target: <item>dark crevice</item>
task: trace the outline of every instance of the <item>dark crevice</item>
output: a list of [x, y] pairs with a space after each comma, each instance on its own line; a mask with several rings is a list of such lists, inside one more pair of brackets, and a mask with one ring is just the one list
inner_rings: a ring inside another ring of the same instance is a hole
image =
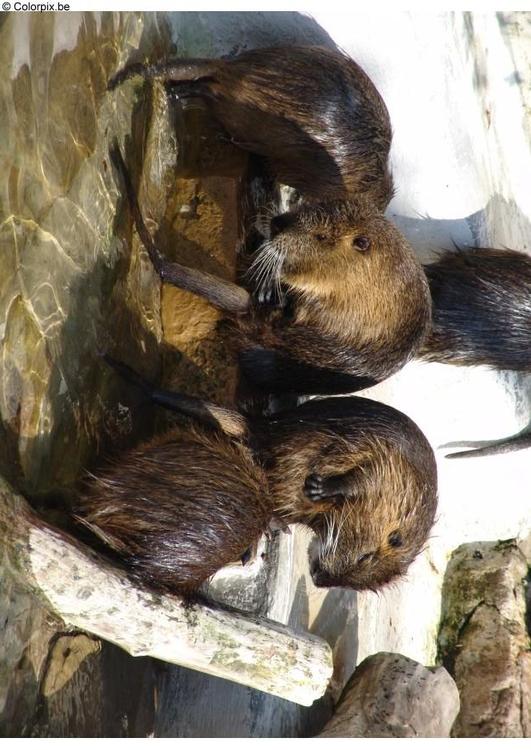
[[451, 647], [447, 649], [446, 653], [441, 653], [440, 658], [443, 665], [451, 675], [454, 675], [455, 669], [455, 660], [458, 654], [463, 634], [475, 612], [482, 606], [486, 604], [485, 600], [481, 599], [463, 618], [462, 621], [457, 630], [456, 636]]
[[525, 614], [525, 619], [526, 629], [529, 636], [531, 639], [531, 568], [528, 568], [528, 573], [524, 581], [524, 585], [525, 607], [526, 605]]

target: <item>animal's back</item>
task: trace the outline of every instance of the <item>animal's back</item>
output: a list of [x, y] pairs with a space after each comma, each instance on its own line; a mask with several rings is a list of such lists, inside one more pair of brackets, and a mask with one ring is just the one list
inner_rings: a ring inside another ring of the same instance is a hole
[[249, 51], [222, 63], [215, 69], [211, 79], [205, 81], [204, 92], [212, 101], [215, 113], [238, 144], [269, 159], [280, 180], [300, 190], [308, 197], [323, 198], [341, 197], [360, 192], [369, 192], [379, 207], [384, 209], [393, 194], [392, 181], [387, 165], [392, 136], [388, 111], [382, 98], [371, 80], [358, 64], [342, 53], [318, 47], [276, 47]]
[[237, 560], [266, 528], [270, 513], [264, 476], [246, 447], [222, 437], [206, 435], [198, 431], [177, 429], [113, 460], [86, 484], [76, 506], [77, 517], [97, 535], [126, 565], [137, 578], [155, 588], [183, 593], [193, 590], [227, 563]]

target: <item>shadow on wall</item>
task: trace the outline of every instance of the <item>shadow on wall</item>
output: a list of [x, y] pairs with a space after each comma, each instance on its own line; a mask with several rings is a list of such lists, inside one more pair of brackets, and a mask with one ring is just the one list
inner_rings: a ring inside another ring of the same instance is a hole
[[462, 246], [496, 247], [501, 248], [506, 247], [529, 254], [531, 247], [531, 223], [525, 214], [513, 200], [508, 201], [500, 194], [494, 194], [482, 209], [467, 216], [450, 219], [437, 219], [425, 216], [412, 217], [394, 213], [391, 206], [387, 213], [388, 218], [394, 222], [407, 238], [421, 262], [426, 263], [433, 262], [441, 251], [454, 249], [455, 244]]
[[[179, 56], [203, 56], [207, 57], [234, 56], [246, 50], [278, 45], [320, 45], [335, 49], [337, 46], [332, 39], [309, 15], [293, 12], [176, 12], [168, 14], [157, 14], [172, 41], [172, 54]], [[136, 61], [137, 57], [131, 57], [130, 62]]]

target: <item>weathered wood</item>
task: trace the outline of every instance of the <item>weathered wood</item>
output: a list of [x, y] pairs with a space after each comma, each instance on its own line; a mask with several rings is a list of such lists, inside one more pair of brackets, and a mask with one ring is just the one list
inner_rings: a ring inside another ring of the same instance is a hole
[[324, 693], [332, 672], [331, 649], [325, 641], [309, 634], [296, 634], [288, 628], [273, 622], [203, 604], [184, 606], [181, 599], [154, 593], [135, 586], [124, 573], [110, 565], [85, 546], [39, 519], [21, 496], [13, 494], [5, 482], [0, 479], [0, 538], [13, 568], [38, 597], [68, 625], [89, 632], [116, 644], [134, 656], [146, 655], [240, 683], [304, 705], [309, 705]]

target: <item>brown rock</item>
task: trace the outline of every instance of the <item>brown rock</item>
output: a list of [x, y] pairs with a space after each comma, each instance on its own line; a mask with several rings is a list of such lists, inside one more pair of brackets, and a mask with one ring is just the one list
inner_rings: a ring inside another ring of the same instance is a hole
[[459, 710], [459, 695], [455, 684], [444, 667], [426, 667], [403, 655], [383, 652], [366, 658], [357, 668], [344, 689], [334, 716], [319, 736], [328, 737], [447, 737]]
[[[180, 177], [179, 167], [193, 171], [191, 161], [179, 159], [163, 90], [125, 89], [117, 95], [105, 91], [108, 77], [137, 49], [142, 58], [165, 58], [174, 47], [167, 13], [75, 13], [38, 18], [35, 14], [6, 15], [0, 24], [0, 66], [5, 73], [0, 82], [0, 343], [0, 471], [25, 495], [39, 495], [43, 510], [48, 510], [45, 493], [71, 486], [106, 447], [126, 446], [153, 431], [153, 410], [101, 362], [101, 349], [132, 364], [151, 380], [160, 378], [162, 323], [160, 283], [134, 231], [109, 159], [109, 146], [116, 137], [127, 156], [151, 232], [168, 237], [168, 243], [188, 238], [189, 261], [213, 258], [229, 276], [234, 273], [237, 173], [223, 166], [225, 178], [201, 174], [200, 181]], [[131, 726], [120, 731], [133, 733], [133, 696], [128, 696], [132, 680], [126, 679], [128, 690], [119, 695], [118, 679], [105, 673], [109, 660], [126, 665], [128, 676], [147, 667], [107, 645], [97, 654], [81, 635], [66, 646], [66, 636], [55, 639], [61, 626], [11, 575], [0, 540], [0, 734], [116, 732], [121, 719], [119, 706], [126, 706]], [[193, 393], [205, 366], [207, 384], [220, 402], [231, 397], [222, 390], [233, 374], [225, 352], [214, 346], [216, 312], [174, 306], [171, 314], [189, 334], [182, 362], [195, 372], [195, 382], [181, 364], [174, 384]], [[202, 145], [202, 132], [191, 129], [187, 146]], [[197, 219], [187, 208], [198, 195]], [[103, 711], [113, 690], [114, 709]]]
[[439, 638], [439, 651], [443, 663], [456, 680], [461, 699], [461, 711], [451, 732], [456, 737], [529, 737], [531, 711], [530, 644], [525, 621], [525, 580], [528, 571], [527, 562], [513, 539], [505, 542], [485, 542], [463, 545], [454, 552], [448, 566], [443, 587], [442, 617]]

